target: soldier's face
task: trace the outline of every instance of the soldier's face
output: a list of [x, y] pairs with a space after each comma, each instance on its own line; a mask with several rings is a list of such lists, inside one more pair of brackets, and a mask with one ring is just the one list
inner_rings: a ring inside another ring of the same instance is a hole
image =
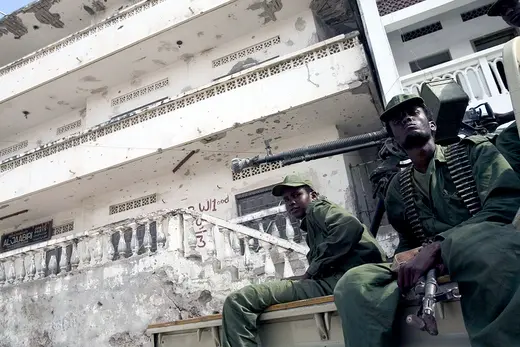
[[305, 217], [307, 208], [309, 205], [317, 196], [315, 192], [311, 192], [309, 193], [305, 187], [287, 187], [284, 192], [283, 197], [287, 212], [294, 217], [298, 219], [301, 219]]
[[423, 108], [419, 106], [412, 106], [401, 111], [388, 121], [391, 130], [396, 141], [406, 150], [421, 147], [433, 137], [433, 134], [436, 130], [436, 126], [433, 121], [429, 121]]

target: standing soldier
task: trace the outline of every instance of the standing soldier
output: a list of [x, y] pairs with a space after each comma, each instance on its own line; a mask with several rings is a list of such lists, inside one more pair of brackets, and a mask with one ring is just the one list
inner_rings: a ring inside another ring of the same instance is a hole
[[390, 182], [385, 202], [389, 221], [401, 238], [397, 252], [407, 251], [427, 243], [414, 258], [400, 267], [397, 273], [392, 272], [389, 264], [368, 264], [349, 270], [338, 283], [335, 292], [336, 303], [344, 326], [345, 346], [384, 347], [398, 345], [393, 326], [401, 294], [405, 293], [429, 270], [443, 264], [453, 281], [457, 282], [462, 296], [460, 304], [472, 347], [511, 347], [520, 345], [520, 325], [517, 320], [520, 307], [520, 233], [510, 224], [520, 206], [520, 180], [503, 156], [484, 136], [470, 136], [453, 145], [446, 147], [434, 145], [436, 126], [429, 111], [420, 97], [411, 95], [399, 95], [391, 99], [381, 117], [391, 135], [411, 159], [412, 165], [399, 173]]
[[331, 295], [337, 282], [347, 270], [361, 264], [382, 262], [382, 254], [375, 241], [362, 223], [344, 209], [322, 198], [312, 187], [312, 183], [294, 174], [286, 177], [282, 183], [274, 187], [272, 192], [274, 196], [283, 197], [288, 213], [301, 221], [301, 229], [307, 232], [306, 240], [310, 250], [307, 256], [309, 267], [301, 279], [297, 280], [289, 279], [248, 286], [228, 296], [225, 301], [223, 309], [223, 330], [222, 343], [223, 347], [250, 347], [257, 346], [257, 317], [267, 308], [272, 305], [323, 296]]

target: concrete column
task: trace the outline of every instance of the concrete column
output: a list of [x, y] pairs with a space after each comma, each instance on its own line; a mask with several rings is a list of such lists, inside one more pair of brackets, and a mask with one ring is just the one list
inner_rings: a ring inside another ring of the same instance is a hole
[[399, 79], [400, 78], [390, 45], [387, 35], [377, 8], [376, 0], [357, 0], [358, 5], [360, 12], [371, 53], [372, 58], [379, 75], [379, 80], [381, 87], [385, 104], [394, 96], [403, 92], [402, 86]]

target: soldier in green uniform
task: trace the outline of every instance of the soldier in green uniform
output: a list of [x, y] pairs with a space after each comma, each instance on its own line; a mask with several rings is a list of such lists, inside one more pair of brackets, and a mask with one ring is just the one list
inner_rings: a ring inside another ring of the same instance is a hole
[[348, 269], [366, 263], [377, 263], [382, 261], [382, 254], [375, 241], [362, 223], [343, 208], [320, 197], [309, 182], [294, 174], [286, 177], [282, 183], [274, 187], [272, 192], [274, 196], [282, 196], [288, 212], [301, 221], [301, 229], [307, 232], [306, 240], [310, 250], [307, 255], [309, 266], [302, 278], [297, 280], [283, 280], [248, 286], [226, 297], [223, 309], [223, 322], [222, 343], [223, 347], [248, 347], [257, 346], [257, 317], [267, 308], [272, 305], [323, 296], [331, 295], [337, 282]]
[[[510, 224], [520, 206], [520, 180], [506, 160], [486, 138], [478, 136], [467, 137], [454, 147], [442, 147], [434, 143], [435, 124], [422, 99], [412, 95], [399, 95], [391, 99], [381, 118], [396, 141], [407, 153], [413, 165], [397, 174], [389, 184], [385, 204], [389, 221], [400, 235], [400, 243], [396, 253], [412, 249], [430, 241], [412, 260], [400, 267], [397, 274], [390, 270], [390, 264], [368, 264], [349, 270], [338, 283], [335, 290], [336, 304], [340, 313], [347, 347], [375, 347], [398, 346], [394, 327], [400, 295], [407, 291], [430, 269], [443, 264], [454, 282], [458, 282], [465, 325], [473, 347], [511, 347], [520, 345], [520, 325], [517, 320], [520, 309], [520, 233]], [[463, 181], [469, 189], [462, 194], [456, 185]], [[474, 200], [468, 203], [468, 193], [474, 194]]]
[[496, 137], [495, 144], [497, 148], [506, 159], [515, 171], [520, 175], [520, 142], [517, 124], [516, 122], [513, 122]]

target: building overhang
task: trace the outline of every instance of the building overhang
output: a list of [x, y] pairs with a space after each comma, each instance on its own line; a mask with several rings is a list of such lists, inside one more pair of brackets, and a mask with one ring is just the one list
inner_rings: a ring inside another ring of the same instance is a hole
[[[262, 27], [294, 16], [309, 9], [310, 0], [286, 3], [270, 17], [268, 11], [245, 0], [178, 0], [174, 1], [150, 0], [137, 4], [122, 11], [110, 18], [87, 28], [7, 66], [0, 67], [0, 84], [7, 87], [0, 90], [0, 118], [2, 122], [1, 136], [17, 133], [73, 111], [85, 108], [85, 100], [102, 94], [112, 87], [135, 80], [178, 62], [189, 64], [194, 59], [204, 59], [208, 52], [244, 35], [251, 33]], [[165, 17], [164, 12], [173, 14]]]
[[385, 28], [386, 32], [392, 32], [423, 21], [449, 11], [475, 2], [475, 0], [425, 0], [399, 10], [388, 14], [381, 17], [381, 20]]
[[137, 0], [89, 0], [85, 1], [69, 0], [37, 0], [5, 16], [0, 16], [0, 63], [0, 67], [19, 59], [37, 50], [113, 15], [138, 2]]

